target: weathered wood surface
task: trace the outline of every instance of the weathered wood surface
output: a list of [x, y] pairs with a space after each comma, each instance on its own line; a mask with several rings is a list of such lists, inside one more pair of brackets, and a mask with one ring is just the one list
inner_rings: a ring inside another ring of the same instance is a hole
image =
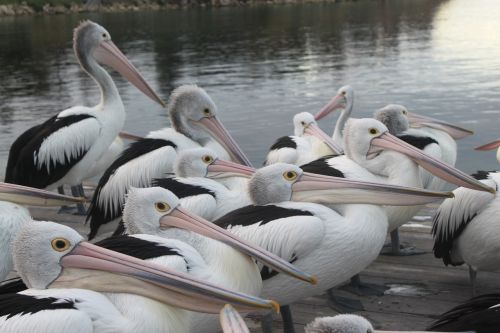
[[[432, 250], [432, 237], [430, 233], [431, 219], [435, 206], [424, 208], [411, 224], [403, 226], [400, 236], [402, 242], [409, 243], [426, 252], [425, 254], [407, 257], [381, 256], [361, 274], [361, 279], [365, 282], [385, 285], [394, 287], [383, 296], [360, 297], [344, 291], [340, 292], [342, 296], [348, 296], [362, 301], [366, 311], [357, 313], [364, 316], [372, 322], [377, 329], [402, 329], [423, 330], [437, 315], [470, 298], [471, 294], [468, 277], [468, 271], [466, 266], [454, 267], [445, 267], [441, 261], [433, 257]], [[328, 316], [338, 314], [328, 306], [328, 301], [325, 295], [318, 295], [293, 304], [292, 309], [297, 332], [303, 332], [305, 324], [320, 316]], [[56, 209], [35, 208], [31, 210], [35, 219], [61, 222], [74, 228], [84, 235], [89, 232], [83, 222], [85, 217], [68, 215], [58, 215]], [[480, 272], [478, 276], [477, 293], [500, 292], [500, 273], [492, 272]], [[246, 320], [252, 332], [260, 332], [258, 318]], [[280, 332], [282, 327], [280, 318], [275, 316], [275, 331]], [[410, 290], [409, 294], [402, 292]], [[402, 287], [399, 291], [395, 287]], [[413, 292], [408, 288], [414, 288]]]

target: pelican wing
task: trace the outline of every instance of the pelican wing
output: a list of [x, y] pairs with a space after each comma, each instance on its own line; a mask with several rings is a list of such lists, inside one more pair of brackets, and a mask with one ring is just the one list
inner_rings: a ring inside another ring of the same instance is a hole
[[[434, 236], [435, 242], [433, 250], [436, 258], [442, 258], [445, 265], [451, 264], [454, 265], [463, 263], [461, 262], [453, 262], [452, 255], [453, 243], [460, 235], [466, 227], [473, 219], [477, 215], [496, 197], [489, 192], [477, 191], [461, 187], [453, 191], [454, 197], [445, 200], [440, 206], [434, 218], [432, 232]], [[496, 182], [491, 179], [480, 180], [489, 186], [496, 188]]]

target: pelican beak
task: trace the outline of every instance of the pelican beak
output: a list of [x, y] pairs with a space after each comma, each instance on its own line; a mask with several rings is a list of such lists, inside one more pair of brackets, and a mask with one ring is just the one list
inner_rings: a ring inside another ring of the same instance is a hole
[[438, 129], [447, 132], [453, 139], [458, 140], [470, 135], [474, 134], [474, 132], [447, 122], [443, 121], [433, 118], [412, 113], [408, 113], [408, 118], [411, 127], [420, 127], [424, 126]]
[[60, 206], [86, 202], [86, 199], [82, 197], [75, 197], [63, 195], [39, 189], [13, 184], [0, 182], [0, 200], [7, 201], [23, 205], [40, 206]]
[[386, 184], [381, 184], [328, 176], [304, 172], [292, 186], [292, 201], [314, 202], [324, 204], [366, 204], [387, 205], [402, 206], [426, 204], [447, 198], [453, 197], [453, 192], [437, 192]]
[[338, 109], [342, 109], [345, 108], [345, 102], [346, 104], [345, 98], [343, 94], [338, 94], [332, 98], [313, 118], [317, 121], [323, 118], [332, 112]]
[[126, 139], [132, 141], [138, 141], [144, 138], [127, 132], [122, 131], [117, 135], [122, 139]]
[[221, 122], [214, 116], [205, 117], [198, 121], [201, 125], [205, 127], [208, 131], [217, 141], [220, 144], [227, 150], [233, 161], [247, 166], [252, 166], [249, 160]]
[[183, 209], [178, 206], [171, 211], [168, 215], [163, 216], [160, 220], [160, 228], [169, 228], [173, 227], [188, 230], [222, 242], [231, 247], [239, 251], [252, 257], [273, 269], [289, 275], [312, 284], [316, 284], [317, 278], [301, 271], [285, 260], [257, 246], [255, 246], [224, 229], [212, 223]]
[[473, 149], [476, 149], [474, 150], [485, 151], [492, 150], [497, 148], [500, 147], [500, 139], [498, 139], [494, 141], [486, 144], [484, 145], [479, 146]]
[[250, 333], [248, 328], [246, 324], [241, 316], [230, 304], [226, 304], [221, 310], [219, 316], [220, 314], [220, 322], [222, 329], [223, 333]]
[[310, 123], [306, 128], [304, 133], [313, 136], [317, 138], [323, 142], [332, 150], [334, 154], [340, 155], [343, 154], [343, 148], [335, 142], [332, 138], [319, 128], [319, 126], [313, 123]]
[[231, 177], [240, 177], [251, 178], [255, 172], [255, 168], [224, 160], [217, 159], [207, 167], [208, 172], [206, 177], [213, 179], [219, 179]]
[[393, 150], [406, 155], [422, 167], [434, 175], [450, 183], [476, 190], [489, 192], [495, 194], [496, 190], [490, 187], [459, 170], [439, 160], [428, 155], [421, 150], [403, 141], [391, 134], [386, 132], [378, 137], [372, 139], [370, 148], [367, 154], [368, 158], [381, 152], [382, 150], [387, 149]]
[[103, 41], [98, 45], [94, 51], [94, 58], [101, 63], [111, 67], [120, 73], [125, 78], [147, 96], [164, 107], [165, 107], [165, 103], [154, 91], [135, 67], [119, 49], [110, 39], [106, 41]]
[[218, 313], [221, 307], [227, 303], [232, 304], [241, 311], [253, 311], [261, 309], [279, 309], [279, 305], [274, 301], [246, 295], [238, 292], [234, 292], [198, 279], [186, 274], [172, 270], [160, 265], [145, 261], [97, 246], [87, 242], [81, 242], [74, 247], [72, 251], [61, 259], [62, 273], [49, 287], [54, 288], [80, 288], [93, 290], [99, 292], [126, 293], [140, 295], [163, 303], [193, 311], [211, 313]]

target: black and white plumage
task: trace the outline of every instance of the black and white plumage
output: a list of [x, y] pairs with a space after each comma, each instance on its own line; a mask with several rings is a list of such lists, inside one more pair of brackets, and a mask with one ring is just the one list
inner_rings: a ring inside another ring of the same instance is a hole
[[107, 150], [123, 126], [125, 118], [124, 107], [117, 89], [109, 74], [98, 63], [102, 63], [113, 67], [145, 94], [158, 103], [163, 103], [134, 67], [113, 43], [108, 32], [102, 27], [90, 21], [85, 21], [75, 29], [73, 47], [77, 58], [83, 70], [96, 81], [101, 91], [101, 102], [93, 107], [76, 106], [65, 110], [41, 124], [33, 127], [22, 134], [11, 146], [6, 173], [6, 182], [40, 188], [52, 189], [64, 184], [73, 186], [80, 184], [94, 164]]
[[280, 162], [290, 164], [301, 165], [326, 155], [336, 154], [337, 155], [342, 153], [342, 147], [335, 142], [325, 133], [318, 127], [313, 115], [307, 112], [303, 112], [295, 115], [293, 119], [294, 129], [294, 136], [286, 136], [279, 138], [270, 148], [265, 161], [263, 165], [268, 165]]
[[[435, 241], [433, 251], [436, 258], [442, 258], [445, 265], [460, 265], [465, 263], [469, 265], [471, 282], [474, 294], [476, 272], [482, 270], [500, 270], [500, 262], [498, 255], [500, 248], [499, 224], [500, 204], [497, 194], [477, 191], [461, 187], [453, 191], [454, 198], [447, 199], [440, 205], [433, 221], [433, 233]], [[487, 172], [488, 177], [484, 179], [485, 173], [479, 173], [481, 182], [497, 190], [500, 180], [500, 172]]]
[[[121, 213], [128, 188], [132, 187], [145, 187], [150, 186], [153, 179], [162, 178], [166, 175], [173, 172], [175, 159], [179, 151], [195, 148], [202, 146], [212, 149], [222, 158], [229, 159], [249, 165], [250, 163], [229, 133], [217, 118], [217, 107], [210, 97], [202, 88], [192, 85], [184, 85], [173, 91], [167, 105], [172, 127], [150, 132], [146, 138], [131, 145], [111, 166], [105, 173], [96, 190], [87, 219], [91, 226], [90, 238], [96, 235], [100, 226], [112, 220], [116, 221]], [[105, 211], [105, 219], [100, 218]]]
[[427, 328], [427, 331], [436, 331], [441, 332], [445, 331], [458, 332], [462, 332], [469, 331], [479, 333], [496, 333], [500, 331], [500, 294], [485, 294], [473, 298], [463, 303], [444, 313]]

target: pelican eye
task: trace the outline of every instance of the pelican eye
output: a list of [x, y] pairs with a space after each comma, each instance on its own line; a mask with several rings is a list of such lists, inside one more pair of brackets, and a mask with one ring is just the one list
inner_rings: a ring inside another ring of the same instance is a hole
[[379, 133], [379, 131], [375, 128], [371, 128], [370, 127], [369, 132], [371, 135], [375, 135]]
[[211, 114], [211, 112], [209, 108], [205, 108], [203, 111], [203, 114], [206, 116], [210, 116]]
[[102, 38], [107, 39], [105, 38], [109, 38], [108, 37], [107, 33], [102, 33]]
[[166, 212], [170, 210], [170, 206], [166, 203], [162, 202], [156, 202], [155, 205], [156, 210], [162, 213]]
[[307, 124], [303, 121], [301, 121], [301, 125], [304, 126]]
[[291, 181], [295, 180], [297, 177], [297, 173], [294, 171], [287, 171], [283, 173], [283, 176], [286, 180]]
[[346, 91], [342, 91], [341, 95], [342, 94], [344, 96], [348, 93]]
[[202, 161], [207, 164], [211, 164], [214, 160], [215, 159], [211, 156], [209, 155], [205, 155], [202, 157]]
[[66, 251], [71, 245], [71, 244], [67, 239], [63, 238], [56, 238], [51, 241], [51, 245], [54, 250], [60, 252]]
[[407, 115], [408, 112], [405, 110], [402, 111], [403, 115]]

